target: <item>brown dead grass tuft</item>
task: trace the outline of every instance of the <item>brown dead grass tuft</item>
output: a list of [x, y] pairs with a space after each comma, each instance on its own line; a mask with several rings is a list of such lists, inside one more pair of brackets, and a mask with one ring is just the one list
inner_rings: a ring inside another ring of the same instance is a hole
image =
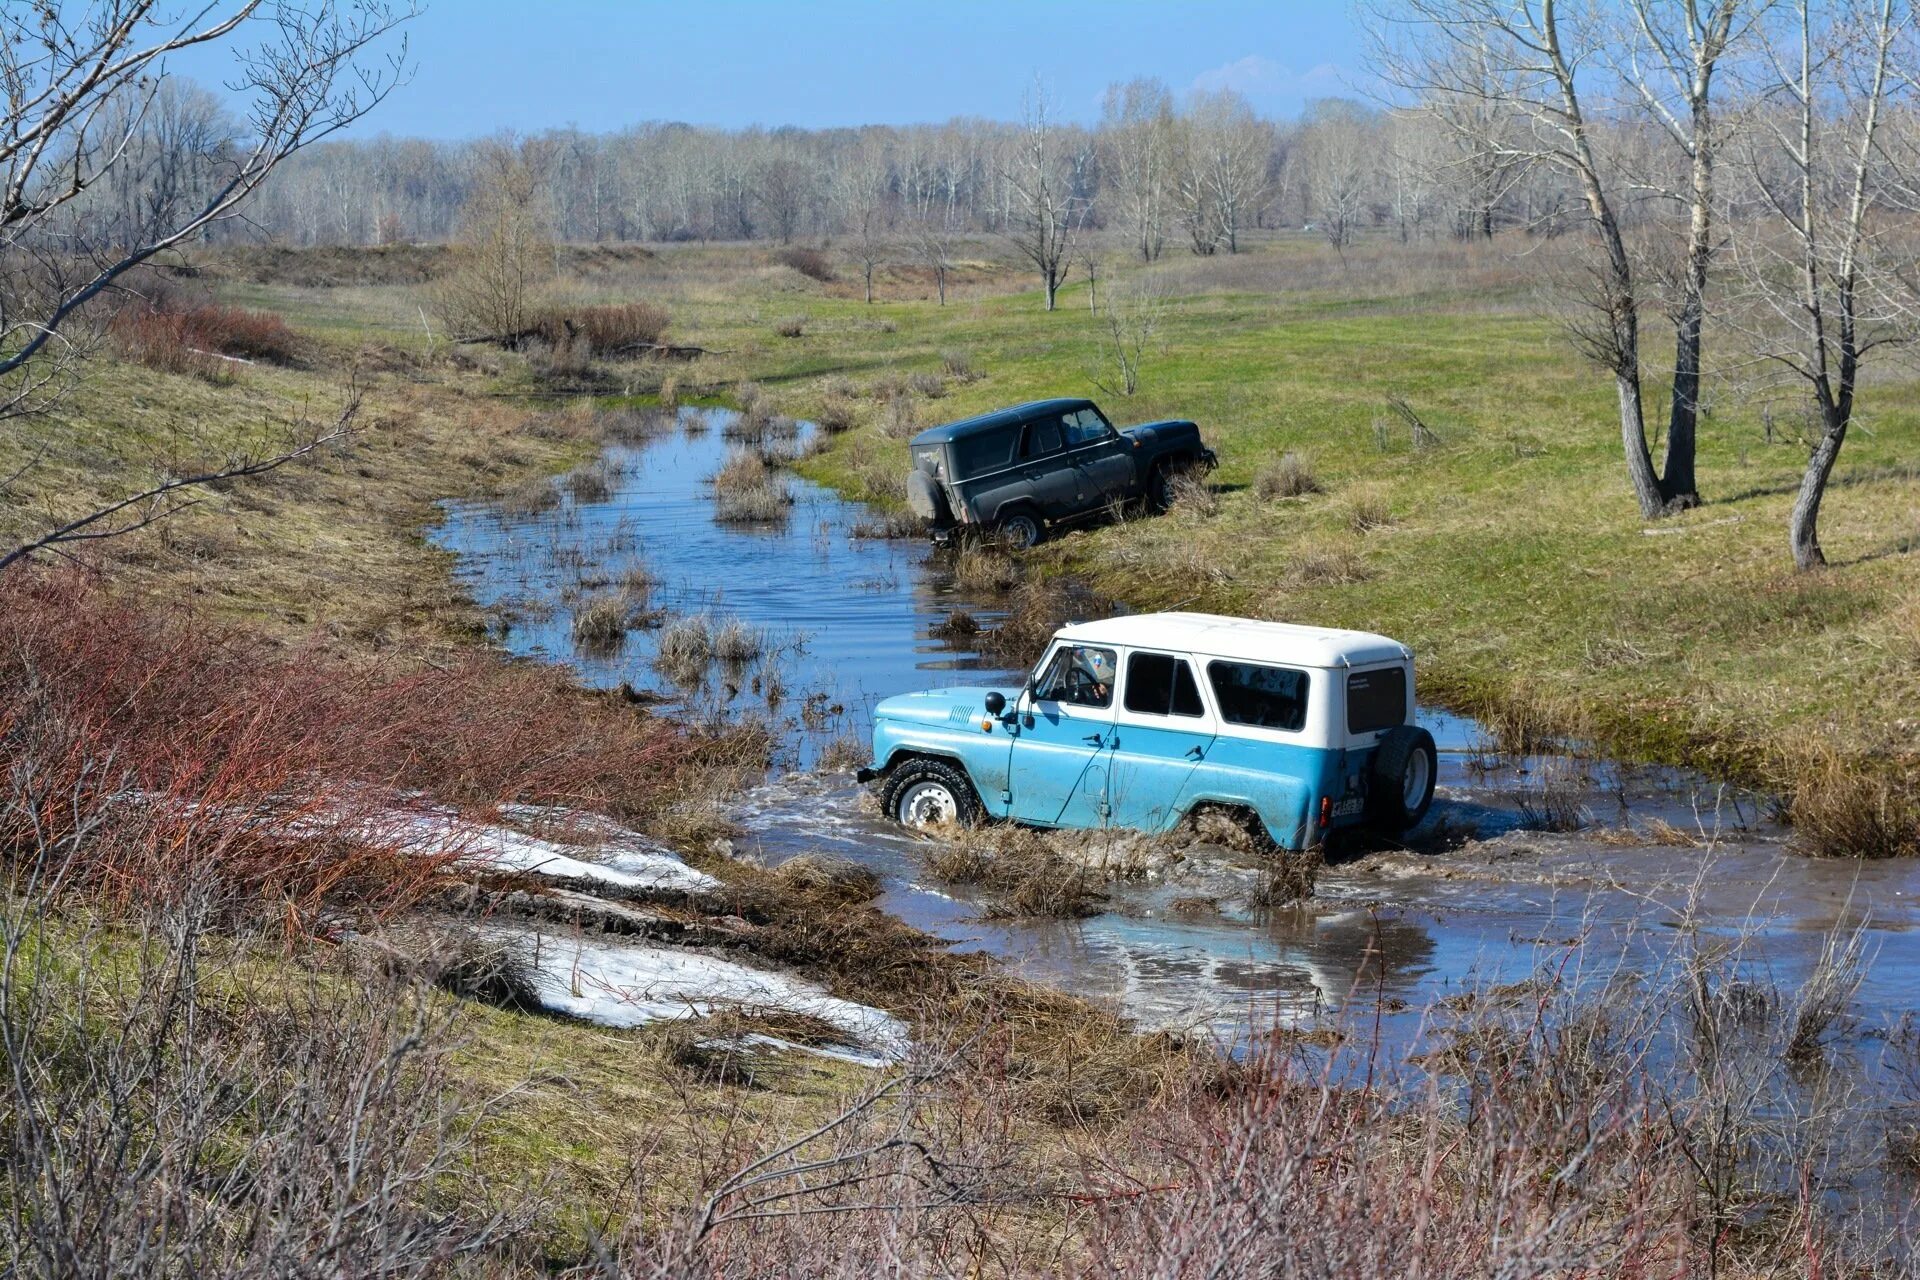
[[1257, 497], [1265, 501], [1299, 497], [1322, 492], [1324, 487], [1314, 473], [1307, 459], [1299, 453], [1288, 451], [1261, 468], [1254, 479], [1254, 491]]

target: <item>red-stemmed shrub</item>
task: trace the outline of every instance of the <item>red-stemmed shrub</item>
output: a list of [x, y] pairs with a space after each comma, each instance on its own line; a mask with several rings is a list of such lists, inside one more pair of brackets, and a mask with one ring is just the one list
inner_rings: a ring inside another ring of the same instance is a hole
[[290, 365], [299, 359], [299, 339], [286, 322], [274, 313], [220, 305], [179, 306], [164, 293], [149, 301], [124, 308], [114, 315], [109, 331], [125, 355], [143, 364], [166, 371], [204, 373], [214, 371], [231, 359]]
[[209, 883], [241, 904], [265, 904], [303, 930], [331, 911], [384, 914], [413, 902], [463, 849], [435, 846], [404, 801], [429, 800], [478, 813], [510, 799], [565, 804], [634, 818], [656, 804], [686, 764], [687, 742], [661, 724], [579, 692], [556, 670], [476, 654], [435, 664], [341, 656], [317, 642], [284, 646], [177, 607], [142, 606], [112, 595], [77, 572], [13, 573], [0, 580], [0, 850], [58, 885], [122, 907]]

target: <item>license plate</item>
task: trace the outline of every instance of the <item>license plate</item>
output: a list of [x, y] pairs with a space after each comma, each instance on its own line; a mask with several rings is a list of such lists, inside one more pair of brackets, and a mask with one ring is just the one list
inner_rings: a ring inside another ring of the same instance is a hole
[[1348, 817], [1360, 815], [1363, 811], [1364, 805], [1364, 797], [1351, 797], [1339, 801], [1333, 806], [1332, 813], [1334, 817]]

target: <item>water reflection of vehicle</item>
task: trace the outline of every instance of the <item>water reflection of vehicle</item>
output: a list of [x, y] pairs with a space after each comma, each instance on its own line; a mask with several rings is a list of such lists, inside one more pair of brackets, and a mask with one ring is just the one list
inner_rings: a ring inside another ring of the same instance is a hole
[[1061, 629], [1025, 685], [1014, 691], [960, 687], [889, 698], [875, 712], [873, 763], [861, 777], [880, 781], [885, 812], [909, 827], [1001, 817], [1038, 826], [1168, 831], [1202, 807], [1224, 810], [1258, 824], [1278, 847], [1291, 850], [1319, 845], [1334, 829], [1365, 825], [1397, 834], [1419, 822], [1431, 802], [1438, 760], [1432, 736], [1414, 723], [1413, 657], [1405, 645], [1378, 635], [1190, 613], [1112, 618]]

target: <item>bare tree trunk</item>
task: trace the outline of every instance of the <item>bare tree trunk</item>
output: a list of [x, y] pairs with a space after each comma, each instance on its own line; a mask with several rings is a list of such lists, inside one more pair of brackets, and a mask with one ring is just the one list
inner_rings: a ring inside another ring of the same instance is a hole
[[1796, 568], [1804, 572], [1825, 565], [1826, 559], [1818, 540], [1818, 518], [1824, 493], [1838, 459], [1848, 428], [1846, 420], [1833, 421], [1829, 413], [1822, 438], [1811, 454], [1791, 511], [1789, 526], [1790, 545]]
[[1701, 381], [1701, 333], [1703, 325], [1706, 265], [1704, 254], [1696, 267], [1690, 263], [1686, 296], [1676, 332], [1676, 354], [1666, 449], [1660, 488], [1663, 509], [1670, 512], [1701, 506], [1695, 473], [1698, 403]]
[[1641, 387], [1637, 374], [1615, 372], [1623, 445], [1630, 481], [1643, 516], [1649, 518], [1659, 515], [1665, 506], [1659, 479], [1654, 472], [1646, 442]]

